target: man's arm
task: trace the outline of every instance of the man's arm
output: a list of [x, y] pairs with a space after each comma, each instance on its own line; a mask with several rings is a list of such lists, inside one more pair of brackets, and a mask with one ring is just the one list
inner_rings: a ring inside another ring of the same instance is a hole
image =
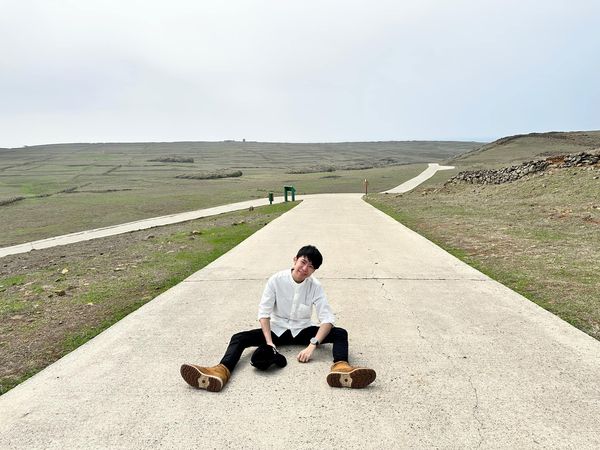
[[[313, 344], [310, 344], [296, 356], [299, 362], [307, 362], [310, 360], [313, 353], [317, 346]], [[321, 343], [327, 336], [333, 327], [333, 324], [329, 323], [321, 323], [315, 337]]]
[[262, 318], [259, 320], [261, 327], [262, 331], [266, 341], [266, 344], [271, 346], [275, 348], [275, 345], [273, 344], [271, 331], [270, 322], [270, 318]]
[[276, 296], [276, 292], [272, 282], [273, 278], [272, 276], [268, 281], [262, 295], [258, 310], [258, 318], [267, 345], [275, 346], [272, 341], [272, 337], [270, 323], [270, 316], [274, 307]]

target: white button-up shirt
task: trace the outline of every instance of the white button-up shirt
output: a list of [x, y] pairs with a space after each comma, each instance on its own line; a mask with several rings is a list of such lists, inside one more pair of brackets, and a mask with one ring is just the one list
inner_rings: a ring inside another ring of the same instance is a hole
[[258, 319], [265, 318], [270, 318], [271, 329], [277, 336], [281, 336], [288, 328], [295, 337], [301, 330], [314, 325], [311, 321], [312, 313], [312, 308], [314, 304], [319, 322], [334, 324], [335, 318], [320, 282], [315, 278], [311, 276], [305, 279], [302, 283], [298, 283], [293, 280], [290, 268], [279, 272], [270, 277], [265, 287], [258, 309]]

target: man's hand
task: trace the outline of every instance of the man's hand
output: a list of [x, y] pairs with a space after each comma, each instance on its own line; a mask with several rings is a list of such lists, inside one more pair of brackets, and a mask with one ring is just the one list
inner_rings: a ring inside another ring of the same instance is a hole
[[314, 350], [315, 350], [316, 346], [312, 344], [309, 344], [308, 346], [297, 355], [297, 360], [300, 362], [305, 363], [309, 361], [311, 357]]

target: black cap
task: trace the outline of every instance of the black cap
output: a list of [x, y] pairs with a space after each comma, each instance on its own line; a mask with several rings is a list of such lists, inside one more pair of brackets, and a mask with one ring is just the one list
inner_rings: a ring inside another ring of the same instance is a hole
[[274, 364], [281, 368], [287, 365], [287, 361], [285, 357], [281, 354], [273, 347], [267, 344], [263, 344], [256, 349], [252, 355], [251, 360], [251, 364], [255, 367], [260, 370], [266, 370], [273, 364]]

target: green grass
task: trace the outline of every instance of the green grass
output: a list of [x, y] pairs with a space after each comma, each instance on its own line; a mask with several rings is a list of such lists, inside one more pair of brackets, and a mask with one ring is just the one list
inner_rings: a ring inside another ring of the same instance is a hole
[[17, 275], [13, 276], [0, 279], [0, 288], [5, 288], [14, 286], [18, 285], [22, 285], [25, 281], [25, 275]]
[[1, 302], [3, 303], [0, 306], [0, 315], [4, 315], [17, 314], [21, 312], [27, 310], [28, 306], [27, 302], [20, 300], [9, 300]]
[[62, 344], [63, 352], [65, 354], [69, 353], [84, 344], [128, 315], [138, 309], [148, 301], [142, 298], [141, 300], [135, 301], [129, 304], [125, 307], [113, 312], [112, 315], [104, 319], [99, 325], [86, 327], [65, 337]]
[[78, 296], [74, 301], [81, 304], [92, 304], [96, 305], [101, 304], [119, 294], [126, 285], [127, 281], [116, 284], [96, 283], [91, 284], [85, 292]]
[[[21, 298], [6, 298], [0, 302], [0, 316], [19, 313], [27, 308], [27, 303]], [[0, 279], [0, 293], [3, 293], [13, 286], [22, 286], [25, 282], [25, 275], [16, 275]], [[7, 297], [6, 294], [3, 295]]]
[[30, 378], [34, 375], [40, 371], [33, 369], [35, 370], [28, 371], [17, 376], [13, 377], [9, 377], [0, 379], [0, 395], [2, 395], [15, 387]]

